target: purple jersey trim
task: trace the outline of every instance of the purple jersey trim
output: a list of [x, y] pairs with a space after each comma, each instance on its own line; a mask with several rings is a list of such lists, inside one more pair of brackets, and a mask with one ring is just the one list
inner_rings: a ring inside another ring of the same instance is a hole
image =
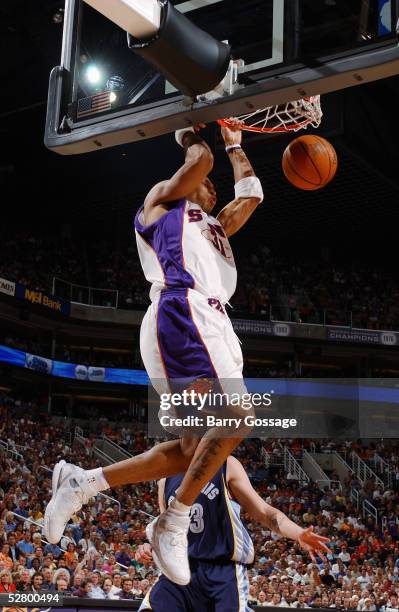
[[217, 379], [217, 375], [208, 351], [200, 334], [193, 320], [186, 290], [162, 291], [158, 306], [157, 323], [158, 342], [166, 373], [169, 379], [190, 381], [202, 378], [208, 378]]
[[183, 235], [186, 200], [183, 199], [178, 201], [174, 207], [157, 221], [147, 226], [143, 226], [139, 219], [144, 206], [140, 208], [135, 217], [135, 228], [138, 233], [153, 249], [158, 259], [164, 275], [166, 285], [170, 288], [194, 288], [195, 283], [194, 279], [185, 269], [182, 241]]

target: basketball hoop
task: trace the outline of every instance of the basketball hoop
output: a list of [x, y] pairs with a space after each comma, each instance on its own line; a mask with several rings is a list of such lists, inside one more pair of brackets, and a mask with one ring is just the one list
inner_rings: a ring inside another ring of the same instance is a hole
[[[305, 129], [309, 126], [316, 128], [320, 126], [321, 120], [323, 115], [320, 102], [320, 96], [318, 95], [280, 105], [263, 108], [237, 117], [243, 124], [242, 129], [248, 131], [260, 133], [279, 133], [294, 132]], [[230, 123], [228, 119], [223, 119], [218, 121], [219, 124], [229, 127]]]

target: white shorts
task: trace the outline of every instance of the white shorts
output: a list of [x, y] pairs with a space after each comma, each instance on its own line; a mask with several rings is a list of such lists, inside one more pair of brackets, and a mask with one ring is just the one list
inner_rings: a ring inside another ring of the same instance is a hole
[[169, 381], [176, 379], [217, 379], [225, 392], [246, 393], [242, 372], [243, 360], [240, 342], [234, 331], [230, 320], [222, 304], [216, 298], [209, 298], [192, 289], [163, 290], [158, 297], [149, 307], [142, 322], [140, 338], [141, 355], [148, 374], [154, 387], [159, 394], [170, 391]]

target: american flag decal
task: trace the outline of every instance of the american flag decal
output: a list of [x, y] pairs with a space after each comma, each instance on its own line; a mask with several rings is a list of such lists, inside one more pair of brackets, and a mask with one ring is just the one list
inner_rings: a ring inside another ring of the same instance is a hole
[[106, 111], [111, 109], [111, 92], [105, 91], [94, 95], [90, 97], [83, 98], [78, 100], [77, 113], [77, 119], [97, 113]]

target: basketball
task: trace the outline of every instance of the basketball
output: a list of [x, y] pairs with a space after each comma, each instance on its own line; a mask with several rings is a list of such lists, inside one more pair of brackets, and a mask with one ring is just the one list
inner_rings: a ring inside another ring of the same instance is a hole
[[289, 144], [284, 152], [282, 163], [284, 173], [289, 182], [299, 189], [306, 190], [317, 190], [326, 186], [335, 176], [337, 169], [337, 155], [333, 146], [325, 139], [319, 136], [313, 135], [305, 135], [296, 139]]

